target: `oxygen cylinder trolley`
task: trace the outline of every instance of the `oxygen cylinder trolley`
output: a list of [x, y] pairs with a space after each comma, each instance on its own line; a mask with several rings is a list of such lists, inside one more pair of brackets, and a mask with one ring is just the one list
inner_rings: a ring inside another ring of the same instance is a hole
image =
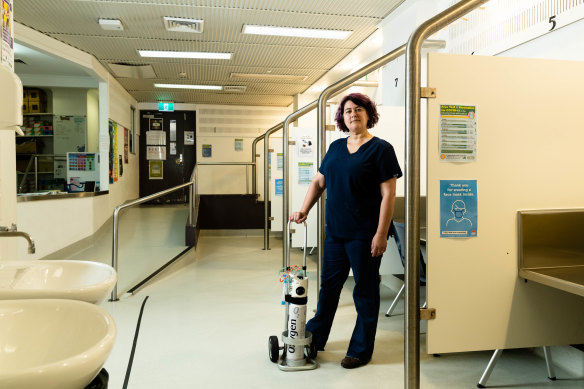
[[[307, 225], [304, 221], [304, 241], [303, 264], [302, 268], [290, 266], [290, 243], [285, 254], [284, 296], [285, 300], [285, 329], [282, 333], [283, 346], [279, 347], [278, 336], [270, 336], [268, 344], [269, 348], [269, 358], [274, 363], [278, 362], [278, 368], [283, 371], [311, 370], [317, 368], [318, 364], [314, 359], [317, 354], [316, 346], [312, 341], [312, 334], [306, 330], [307, 293], [308, 285], [306, 261], [307, 249]], [[280, 359], [278, 350], [284, 350]], [[290, 232], [290, 220], [287, 227]], [[286, 239], [290, 239], [290, 233]]]

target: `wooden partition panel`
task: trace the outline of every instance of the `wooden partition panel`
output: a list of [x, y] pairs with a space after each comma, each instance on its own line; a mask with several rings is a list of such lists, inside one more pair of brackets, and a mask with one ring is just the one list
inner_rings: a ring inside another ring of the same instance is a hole
[[[436, 309], [436, 319], [428, 322], [427, 352], [438, 353], [584, 343], [584, 301], [582, 297], [518, 278], [517, 210], [579, 208], [584, 205], [584, 122], [581, 92], [584, 88], [584, 63], [559, 61], [435, 54], [429, 54], [428, 86], [436, 88], [437, 98], [428, 102], [427, 198], [428, 202], [427, 254], [428, 258], [428, 306]], [[476, 105], [478, 136], [477, 161], [464, 163], [442, 162], [439, 155], [440, 105]], [[477, 236], [472, 238], [440, 238], [440, 180], [477, 180]]]

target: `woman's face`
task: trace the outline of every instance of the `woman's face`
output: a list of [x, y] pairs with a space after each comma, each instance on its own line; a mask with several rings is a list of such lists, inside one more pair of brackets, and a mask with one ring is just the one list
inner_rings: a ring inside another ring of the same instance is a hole
[[363, 131], [367, 130], [367, 125], [369, 118], [366, 109], [361, 106], [356, 105], [355, 103], [349, 100], [345, 103], [343, 112], [344, 122], [347, 127], [351, 133], [359, 133]]

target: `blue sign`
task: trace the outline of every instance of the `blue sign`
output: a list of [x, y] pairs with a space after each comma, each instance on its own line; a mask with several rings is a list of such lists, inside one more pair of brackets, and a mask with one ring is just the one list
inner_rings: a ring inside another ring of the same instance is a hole
[[282, 196], [283, 194], [283, 179], [275, 179], [275, 195], [278, 196]]
[[477, 184], [477, 180], [440, 180], [440, 236], [444, 238], [471, 237], [476, 237], [478, 229], [478, 213]]
[[158, 105], [158, 111], [163, 112], [174, 112], [174, 102], [159, 102]]

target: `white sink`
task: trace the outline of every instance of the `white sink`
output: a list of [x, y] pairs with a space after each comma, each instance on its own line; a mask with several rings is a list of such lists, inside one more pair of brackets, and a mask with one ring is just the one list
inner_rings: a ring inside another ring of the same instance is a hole
[[106, 299], [117, 281], [117, 274], [111, 266], [97, 262], [66, 260], [38, 260], [34, 261], [0, 261], [0, 300], [11, 299], [35, 299], [42, 298], [73, 299], [98, 304]]
[[86, 387], [100, 371], [114, 344], [116, 333], [114, 321], [104, 309], [96, 305], [74, 300], [30, 299], [32, 300], [0, 300], [0, 388], [21, 389], [81, 389]]

